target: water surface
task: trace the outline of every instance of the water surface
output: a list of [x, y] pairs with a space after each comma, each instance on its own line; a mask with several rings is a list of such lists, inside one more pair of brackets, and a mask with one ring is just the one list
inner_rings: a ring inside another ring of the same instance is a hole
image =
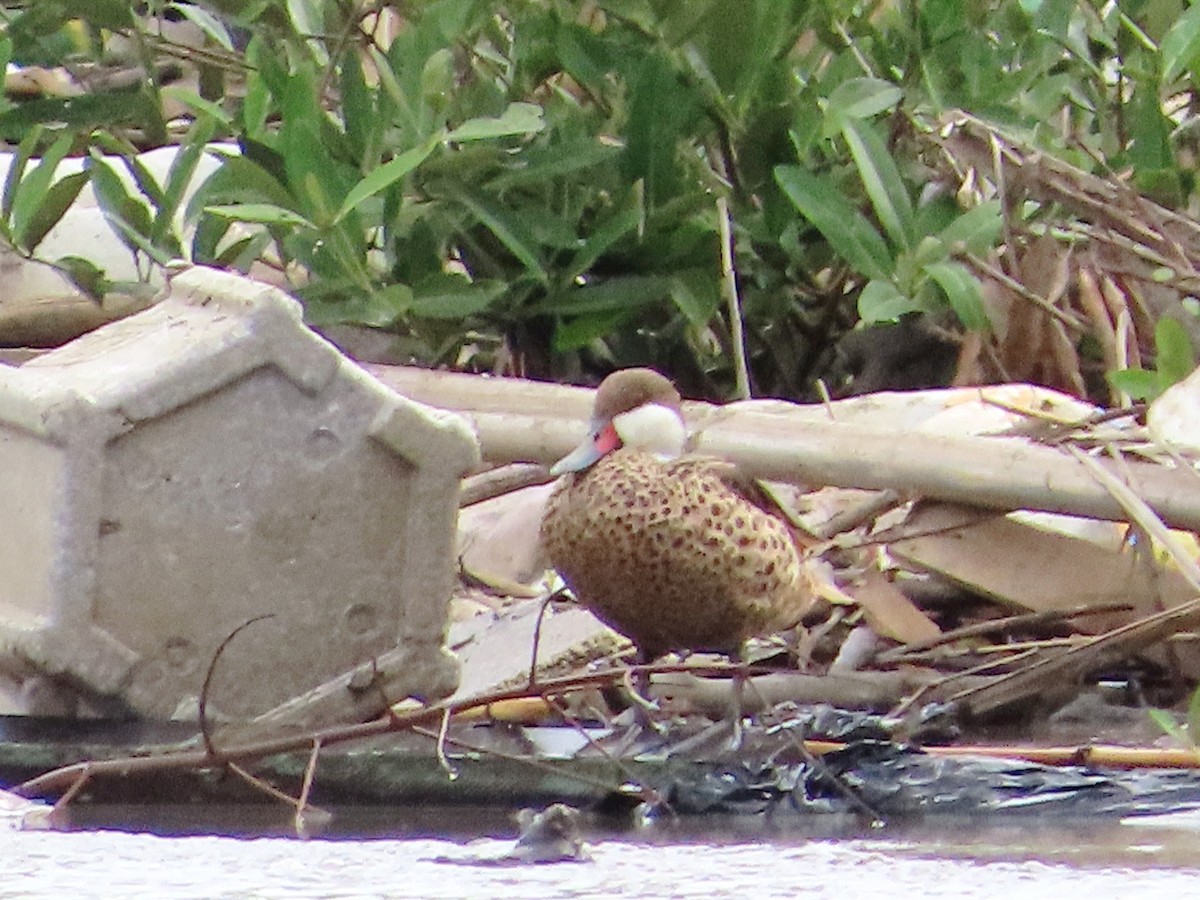
[[[960, 820], [870, 832], [846, 823], [822, 822], [785, 826], [734, 820], [658, 824], [647, 829], [589, 830], [593, 862], [507, 868], [453, 864], [446, 861], [498, 856], [511, 847], [515, 829], [505, 817], [459, 810], [428, 817], [378, 812], [354, 823], [357, 836], [301, 840], [280, 836], [221, 836], [180, 833], [204, 830], [212, 822], [187, 824], [188, 810], [175, 810], [141, 825], [159, 833], [100, 829], [65, 832], [0, 831], [0, 857], [5, 860], [0, 898], [180, 898], [260, 898], [274, 900], [386, 898], [722, 898], [894, 898], [902, 897], [1055, 898], [1086, 895], [1088, 900], [1142, 896], [1200, 898], [1200, 817], [1189, 815], [1150, 823], [1056, 822], [987, 827]], [[267, 834], [283, 822], [265, 810], [260, 822], [242, 822], [242, 834]], [[490, 835], [469, 841], [467, 834]]]

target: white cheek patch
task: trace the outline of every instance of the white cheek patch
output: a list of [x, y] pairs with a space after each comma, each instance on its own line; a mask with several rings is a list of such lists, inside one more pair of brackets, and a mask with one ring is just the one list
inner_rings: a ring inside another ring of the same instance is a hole
[[687, 438], [686, 427], [676, 411], [667, 407], [655, 404], [649, 404], [616, 416], [612, 420], [615, 429], [625, 447], [655, 454], [665, 458], [675, 458], [682, 454]]

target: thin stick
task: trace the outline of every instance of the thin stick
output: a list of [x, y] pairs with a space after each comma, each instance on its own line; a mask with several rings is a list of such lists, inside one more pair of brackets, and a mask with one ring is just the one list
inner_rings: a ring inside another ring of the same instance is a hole
[[562, 591], [554, 591], [545, 597], [541, 602], [534, 629], [532, 640], [528, 685], [532, 689], [537, 683], [537, 666], [541, 640], [541, 633], [545, 615], [552, 601], [561, 595]]
[[61, 824], [65, 809], [90, 780], [91, 772], [86, 768], [55, 803], [47, 816], [48, 821], [56, 826]]
[[321, 742], [319, 738], [314, 740], [308, 763], [305, 770], [300, 794], [297, 804], [297, 814], [299, 815], [307, 804], [314, 779], [321, 747]]
[[[888, 713], [889, 717], [899, 718], [926, 696], [936, 690], [940, 689], [957, 680], [964, 680], [970, 676], [984, 674], [994, 670], [1004, 663], [1013, 664], [1037, 656], [1037, 650], [1027, 650], [1007, 660], [989, 660], [965, 670], [947, 675], [940, 679], [921, 686], [914, 694], [900, 702]], [[961, 693], [954, 696], [960, 697]]]
[[1132, 605], [1114, 602], [1094, 605], [1081, 605], [1063, 610], [1047, 610], [1010, 616], [963, 626], [924, 640], [915, 642], [881, 652], [875, 656], [875, 664], [886, 664], [907, 661], [910, 656], [933, 649], [938, 646], [973, 637], [981, 637], [998, 632], [1019, 628], [1028, 628], [1060, 623], [1070, 619], [1099, 614], [1133, 610]]
[[447, 708], [442, 715], [437, 734], [436, 745], [436, 755], [440, 766], [446, 773], [448, 778], [452, 781], [458, 777], [458, 771], [450, 762], [445, 751], [448, 730], [452, 712]]
[[[623, 786], [632, 782], [632, 777], [619, 784], [564, 769], [562, 765], [557, 765], [550, 761], [516, 755], [478, 744], [456, 737], [448, 737], [444, 740], [449, 744], [472, 753], [484, 754], [520, 764], [561, 777], [566, 777], [578, 783], [597, 788], [613, 794], [620, 792]], [[416, 726], [412, 730], [416, 733], [434, 740], [440, 739], [436, 733], [424, 727]], [[656, 795], [656, 793], [639, 785], [650, 803]]]
[[[218, 763], [227, 763], [250, 760], [308, 748], [317, 739], [325, 746], [347, 741], [387, 734], [438, 721], [448, 711], [453, 715], [505, 701], [530, 697], [529, 687], [520, 686], [452, 700], [402, 713], [391, 710], [368, 722], [334, 726], [303, 734], [291, 734], [222, 749]], [[206, 750], [184, 746], [152, 756], [134, 756], [76, 763], [58, 768], [18, 785], [11, 790], [21, 796], [39, 796], [69, 787], [81, 774], [88, 773], [92, 777], [110, 775], [125, 777], [154, 772], [211, 767], [215, 762]], [[689, 672], [695, 674], [728, 674], [735, 668], [727, 664], [657, 664], [615, 668], [547, 680], [540, 684], [538, 694], [559, 694], [572, 690], [619, 683], [630, 674]]]
[[[786, 722], [780, 722], [776, 727], [784, 732], [789, 742], [801, 757], [811, 771], [828, 779], [838, 793], [846, 800], [874, 827], [886, 824], [886, 818], [860, 795], [859, 791], [838, 774], [834, 773], [822, 759], [807, 746], [808, 742], [803, 735], [797, 735], [794, 728]], [[766, 700], [751, 681], [750, 687], [758, 696], [760, 704], [766, 709]], [[800, 723], [803, 728], [802, 720], [791, 720]]]
[[228, 769], [256, 789], [294, 808], [297, 806], [297, 799], [280, 790], [236, 763], [227, 763]]
[[1068, 450], [1112, 496], [1128, 513], [1132, 519], [1157, 541], [1171, 557], [1178, 570], [1194, 589], [1200, 592], [1200, 567], [1191, 557], [1174, 533], [1169, 530], [1162, 520], [1146, 502], [1111, 472], [1089, 456], [1073, 446], [1066, 446]]
[[513, 463], [494, 468], [478, 474], [470, 476], [462, 480], [459, 500], [459, 507], [465, 507], [516, 491], [525, 487], [547, 483], [553, 480], [545, 466], [539, 464]]
[[736, 399], [746, 400], [752, 397], [749, 377], [744, 329], [733, 259], [733, 245], [731, 221], [728, 205], [724, 197], [717, 197], [717, 207], [721, 256], [722, 284], [728, 308], [736, 383]]
[[210, 661], [202, 686], [198, 702], [198, 722], [204, 747], [211, 760], [216, 760], [220, 758], [212, 740], [210, 725], [207, 715], [207, 708], [208, 698], [218, 662], [224, 651], [239, 633], [257, 622], [274, 617], [274, 612], [254, 617], [244, 622], [228, 634], [217, 647]]
[[309, 798], [314, 779], [321, 748], [321, 742], [319, 738], [314, 741], [305, 771], [301, 790], [293, 818], [293, 828], [298, 837], [306, 838], [311, 836], [315, 828], [320, 829], [327, 825], [333, 818], [329, 811], [309, 805]]
[[1084, 329], [1084, 325], [1074, 314], [1063, 311], [1010, 276], [997, 267], [973, 254], [967, 253], [963, 255], [977, 271], [990, 277], [1003, 284], [1019, 296], [1032, 303], [1045, 313], [1061, 322], [1065, 326], [1080, 332]]

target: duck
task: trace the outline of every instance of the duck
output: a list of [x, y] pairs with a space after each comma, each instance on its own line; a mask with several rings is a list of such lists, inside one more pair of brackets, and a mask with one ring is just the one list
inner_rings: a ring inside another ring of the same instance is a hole
[[652, 368], [631, 368], [615, 371], [602, 381], [595, 396], [590, 429], [584, 441], [550, 469], [558, 479], [542, 517], [540, 536], [550, 561], [582, 606], [634, 644], [639, 662], [647, 663], [671, 652], [712, 651], [740, 659], [745, 641], [790, 629], [800, 623], [815, 602], [810, 581], [805, 575], [802, 550], [787, 516], [761, 487], [722, 458], [686, 454], [688, 434], [681, 410], [681, 395], [670, 380]]

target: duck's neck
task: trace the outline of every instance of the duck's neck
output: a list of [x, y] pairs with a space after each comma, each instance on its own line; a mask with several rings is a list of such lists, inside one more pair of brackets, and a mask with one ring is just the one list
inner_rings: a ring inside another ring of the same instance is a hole
[[648, 404], [615, 416], [612, 421], [624, 447], [653, 454], [665, 459], [674, 459], [683, 453], [687, 437], [685, 425], [677, 412], [671, 408], [655, 404]]

